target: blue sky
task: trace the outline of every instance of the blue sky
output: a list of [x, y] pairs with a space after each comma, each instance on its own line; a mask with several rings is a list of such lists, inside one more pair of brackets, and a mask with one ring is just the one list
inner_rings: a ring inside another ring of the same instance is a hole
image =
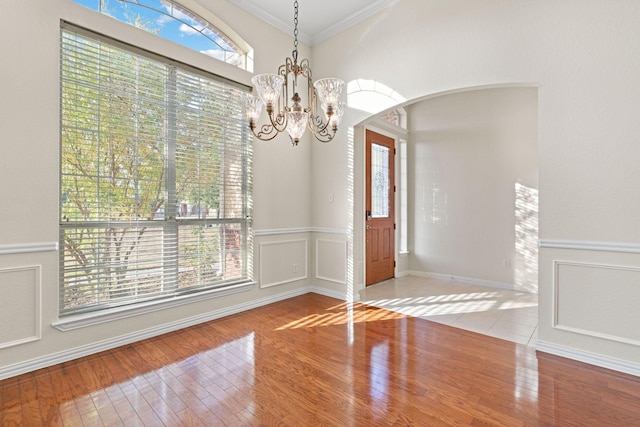
[[[137, 21], [146, 29], [159, 35], [164, 38], [219, 59], [223, 60], [222, 51], [226, 50], [232, 52], [234, 50], [212, 31], [205, 29], [206, 37], [195, 30], [202, 30], [207, 20], [198, 21], [186, 15], [179, 10], [175, 9], [171, 12], [170, 3], [159, 0], [130, 0], [126, 1], [112, 0], [72, 0], [75, 2], [89, 8], [109, 15], [119, 20], [133, 25]], [[173, 13], [173, 17], [166, 15]]]

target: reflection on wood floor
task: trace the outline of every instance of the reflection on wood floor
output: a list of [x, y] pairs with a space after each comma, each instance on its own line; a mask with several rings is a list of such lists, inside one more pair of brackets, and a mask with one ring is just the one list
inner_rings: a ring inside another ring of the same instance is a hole
[[352, 305], [314, 293], [291, 299], [0, 382], [0, 426], [79, 425], [174, 426], [192, 425], [211, 426], [390, 426], [489, 425], [502, 426], [621, 426], [640, 425], [640, 379], [547, 355], [537, 355], [532, 347], [357, 303]]

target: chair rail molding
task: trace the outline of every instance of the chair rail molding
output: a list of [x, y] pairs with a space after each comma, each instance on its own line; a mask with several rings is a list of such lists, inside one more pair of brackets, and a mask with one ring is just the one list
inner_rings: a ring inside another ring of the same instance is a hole
[[611, 242], [589, 241], [578, 241], [554, 239], [541, 239], [539, 242], [539, 248], [571, 249], [576, 250], [600, 251], [609, 252], [640, 253], [640, 244], [636, 243]]
[[26, 253], [45, 252], [58, 250], [58, 242], [38, 242], [36, 243], [8, 244], [0, 244], [0, 255], [4, 255]]
[[288, 234], [311, 233], [339, 234], [348, 235], [348, 230], [344, 229], [329, 228], [317, 227], [302, 227], [300, 228], [286, 228], [264, 229], [254, 229], [254, 235], [257, 236], [279, 235]]

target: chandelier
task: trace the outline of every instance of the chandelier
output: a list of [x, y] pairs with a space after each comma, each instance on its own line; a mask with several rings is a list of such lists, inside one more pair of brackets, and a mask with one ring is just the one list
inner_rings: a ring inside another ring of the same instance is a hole
[[[334, 137], [346, 106], [341, 100], [344, 81], [336, 78], [325, 78], [313, 82], [309, 61], [305, 58], [298, 64], [298, 0], [294, 1], [294, 48], [291, 58], [287, 57], [284, 64], [279, 66], [277, 74], [261, 74], [253, 77], [252, 82], [259, 96], [248, 94], [245, 98], [245, 111], [252, 133], [259, 139], [265, 141], [272, 139], [286, 129], [294, 146], [298, 144], [307, 127], [320, 142], [330, 142]], [[306, 82], [306, 96], [307, 106], [303, 108], [298, 89], [298, 77], [302, 77]], [[256, 123], [262, 112], [264, 104], [270, 122], [259, 126]]]

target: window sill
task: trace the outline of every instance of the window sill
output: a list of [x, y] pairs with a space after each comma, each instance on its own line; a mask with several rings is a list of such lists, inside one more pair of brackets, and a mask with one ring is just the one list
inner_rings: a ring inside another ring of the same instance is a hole
[[406, 255], [410, 254], [410, 251], [406, 250], [408, 251], [401, 251], [400, 250], [399, 255]]
[[206, 300], [225, 296], [247, 291], [253, 289], [257, 282], [245, 282], [218, 289], [214, 289], [193, 294], [178, 296], [170, 299], [148, 302], [134, 305], [103, 310], [66, 317], [52, 323], [52, 326], [56, 329], [63, 332], [96, 325], [112, 321], [167, 309]]

